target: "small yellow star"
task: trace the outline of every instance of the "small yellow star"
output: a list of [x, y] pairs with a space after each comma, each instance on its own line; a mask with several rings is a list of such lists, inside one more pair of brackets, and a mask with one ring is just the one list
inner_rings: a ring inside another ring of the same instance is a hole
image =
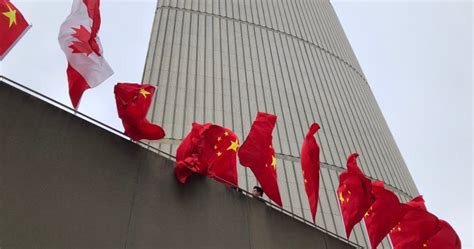
[[400, 224], [399, 222], [395, 227], [391, 229], [391, 233], [393, 233], [397, 231], [401, 231]]
[[276, 159], [272, 154], [272, 163], [271, 164], [275, 171], [276, 169]]
[[11, 9], [11, 7], [7, 4], [5, 5], [7, 6], [9, 10], [10, 11], [1, 13], [8, 18], [9, 18], [9, 29], [14, 23], [16, 26], [16, 10]]
[[307, 183], [307, 179], [304, 179], [304, 183], [306, 184]]
[[217, 141], [221, 141], [223, 139], [219, 136], [217, 139]]
[[141, 93], [146, 100], [147, 95], [150, 95], [151, 93], [147, 91], [143, 88], [140, 88], [139, 93], [140, 95]]
[[225, 136], [228, 136], [229, 134], [226, 130], [224, 133]]
[[234, 140], [236, 141], [231, 141], [231, 143], [229, 147], [228, 146], [227, 150], [232, 150], [237, 151], [238, 146], [239, 148], [239, 144], [238, 140]]
[[222, 153], [218, 151], [217, 154], [217, 156], [221, 156], [222, 154]]
[[428, 247], [428, 246], [425, 242], [423, 245], [424, 248]]
[[214, 145], [214, 149], [217, 149], [217, 145]]

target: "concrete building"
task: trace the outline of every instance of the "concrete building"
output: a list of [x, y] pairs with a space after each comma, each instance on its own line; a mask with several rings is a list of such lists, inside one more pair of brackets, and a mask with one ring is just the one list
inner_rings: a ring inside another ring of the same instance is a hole
[[244, 248], [263, 249], [311, 248], [330, 249], [351, 249], [357, 246], [321, 229], [316, 229], [240, 192], [227, 188], [212, 180], [197, 176], [191, 177], [185, 186], [179, 183], [174, 174], [174, 162], [144, 148], [145, 144], [132, 142], [121, 133], [47, 97], [0, 76], [0, 248], [43, 249], [61, 249], [65, 248], [86, 249], [148, 249], [152, 248], [175, 249], [240, 249]]
[[[322, 164], [320, 197], [316, 224], [341, 236], [345, 234], [335, 191], [338, 184], [338, 172], [344, 169], [347, 156], [352, 152], [360, 153], [359, 161], [364, 173], [374, 179], [383, 180], [404, 202], [419, 194], [406, 166], [330, 2], [324, 0], [159, 0], [157, 8], [143, 77], [143, 81], [159, 87], [149, 114], [150, 120], [163, 126], [168, 133], [166, 139], [151, 144], [173, 155], [178, 144], [190, 130], [192, 121], [217, 123], [233, 130], [243, 141], [258, 110], [278, 115], [278, 122], [274, 134], [274, 146], [278, 155], [277, 165], [280, 190], [285, 210], [310, 220], [310, 212], [304, 189], [299, 161], [300, 149], [304, 135], [312, 122], [319, 122], [322, 128], [317, 135], [321, 148], [321, 158]], [[239, 167], [239, 181], [242, 188], [249, 189], [257, 183], [253, 174], [243, 167]], [[363, 225], [358, 224], [350, 240], [366, 248], [369, 244]], [[386, 239], [379, 248], [391, 248]]]

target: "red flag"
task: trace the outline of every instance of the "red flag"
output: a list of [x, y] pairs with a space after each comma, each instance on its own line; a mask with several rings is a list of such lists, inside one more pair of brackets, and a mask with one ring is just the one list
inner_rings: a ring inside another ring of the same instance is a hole
[[236, 165], [236, 157], [239, 144], [239, 140], [235, 133], [228, 129], [217, 125], [208, 123], [204, 125], [193, 123], [191, 131], [182, 142], [177, 149], [176, 156], [176, 163], [175, 172], [178, 179], [181, 183], [185, 183], [188, 177], [194, 173], [202, 174], [228, 185], [238, 186], [237, 170]]
[[21, 12], [8, 0], [0, 0], [0, 61], [28, 29], [29, 25], [26, 20], [23, 16]]
[[422, 195], [420, 195], [414, 198], [410, 201], [407, 204], [412, 207], [414, 207], [427, 211], [426, 205]]
[[317, 208], [319, 192], [319, 186], [320, 156], [320, 149], [318, 144], [314, 136], [314, 134], [318, 131], [320, 127], [317, 123], [313, 123], [310, 128], [306, 135], [302, 146], [301, 155], [301, 163], [303, 175], [305, 186], [305, 190], [308, 197], [310, 208], [312, 214], [313, 222], [315, 222], [315, 217]]
[[376, 199], [364, 216], [365, 223], [371, 244], [371, 248], [377, 248], [377, 246], [383, 239], [400, 221], [406, 212], [407, 210], [405, 205], [401, 204], [397, 196], [391, 191], [384, 188], [384, 183], [381, 181], [372, 182], [372, 193]]
[[136, 141], [143, 139], [154, 140], [160, 139], [165, 136], [165, 132], [160, 126], [150, 123], [146, 118], [147, 113], [150, 106], [155, 89], [154, 87], [147, 84], [139, 85], [141, 84], [127, 83], [119, 83], [115, 85], [114, 90], [118, 114], [122, 121], [125, 130], [125, 134]]
[[457, 234], [453, 228], [445, 221], [440, 219], [439, 222], [439, 231], [433, 236], [429, 239], [423, 244], [423, 248], [438, 249], [461, 249], [461, 242]]
[[390, 238], [395, 249], [404, 249], [423, 248], [423, 243], [439, 231], [438, 223], [439, 222], [437, 217], [424, 209], [424, 199], [420, 196], [411, 201], [406, 204], [407, 211], [401, 220], [390, 232]]
[[69, 94], [74, 108], [77, 109], [81, 98], [84, 91], [97, 86], [112, 75], [113, 71], [103, 57], [103, 53], [100, 41], [97, 35], [101, 22], [99, 5], [101, 0], [74, 0], [70, 14], [61, 26], [58, 39], [61, 47], [65, 54], [68, 61], [67, 73], [69, 86]]
[[358, 154], [354, 153], [348, 157], [347, 164], [347, 170], [341, 173], [339, 177], [339, 184], [337, 192], [345, 227], [347, 239], [349, 237], [353, 228], [362, 218], [374, 201], [374, 198], [371, 192], [372, 188], [371, 182], [363, 173], [359, 168], [356, 161]]
[[261, 185], [264, 191], [270, 199], [280, 206], [282, 205], [277, 179], [276, 163], [275, 152], [272, 143], [272, 132], [276, 122], [276, 116], [268, 113], [259, 112], [246, 139], [238, 152], [240, 163], [244, 166], [250, 168]]

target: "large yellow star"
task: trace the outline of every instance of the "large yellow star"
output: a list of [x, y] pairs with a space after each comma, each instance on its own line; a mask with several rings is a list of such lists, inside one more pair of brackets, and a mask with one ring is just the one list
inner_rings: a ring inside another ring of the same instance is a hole
[[276, 169], [276, 157], [275, 159], [274, 155], [272, 155], [272, 163], [271, 164], [274, 169], [275, 171]]
[[239, 148], [239, 144], [238, 140], [234, 140], [236, 141], [231, 141], [231, 142], [230, 146], [225, 150], [234, 150], [236, 153], [238, 146]]
[[14, 23], [16, 26], [16, 10], [11, 9], [11, 7], [7, 4], [5, 5], [7, 6], [9, 10], [10, 11], [1, 13], [8, 18], [9, 18], [9, 29]]
[[140, 95], [141, 93], [146, 100], [147, 95], [150, 95], [151, 93], [147, 91], [143, 88], [140, 88], [139, 93]]
[[342, 204], [343, 204], [345, 200], [342, 194], [342, 192], [339, 192], [339, 199], [341, 203]]
[[342, 192], [339, 192], [339, 197], [338, 199], [340, 200], [341, 204], [344, 204], [344, 202], [348, 203], [349, 201], [349, 197], [351, 193], [349, 192], [351, 191], [347, 191], [347, 198], [344, 198]]

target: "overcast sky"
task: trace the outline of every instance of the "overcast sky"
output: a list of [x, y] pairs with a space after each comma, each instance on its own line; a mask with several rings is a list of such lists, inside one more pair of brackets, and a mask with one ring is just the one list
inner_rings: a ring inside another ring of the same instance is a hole
[[[350, 1], [332, 0], [333, 4], [346, 33], [420, 192], [424, 196], [430, 211], [451, 223], [461, 237], [463, 248], [473, 248], [473, 184], [472, 110], [473, 82], [472, 46], [473, 38], [472, 15], [473, 7], [470, 2], [438, 1]], [[102, 24], [100, 34], [106, 59], [116, 73], [100, 86], [84, 93], [79, 111], [121, 130], [121, 124], [117, 116], [113, 96], [113, 87], [116, 82], [141, 82], [156, 0], [102, 1]], [[65, 71], [67, 63], [57, 41], [59, 27], [69, 13], [72, 1], [12, 0], [33, 26], [23, 38], [0, 64], [0, 73], [63, 103], [70, 106]]]
[[473, 162], [472, 134], [473, 124], [472, 114], [473, 76], [473, 51], [472, 2], [398, 1], [332, 1], [341, 22], [365, 74], [419, 190], [424, 196], [430, 211], [451, 223], [461, 237], [464, 248], [473, 248], [472, 236], [473, 200], [472, 170]]

